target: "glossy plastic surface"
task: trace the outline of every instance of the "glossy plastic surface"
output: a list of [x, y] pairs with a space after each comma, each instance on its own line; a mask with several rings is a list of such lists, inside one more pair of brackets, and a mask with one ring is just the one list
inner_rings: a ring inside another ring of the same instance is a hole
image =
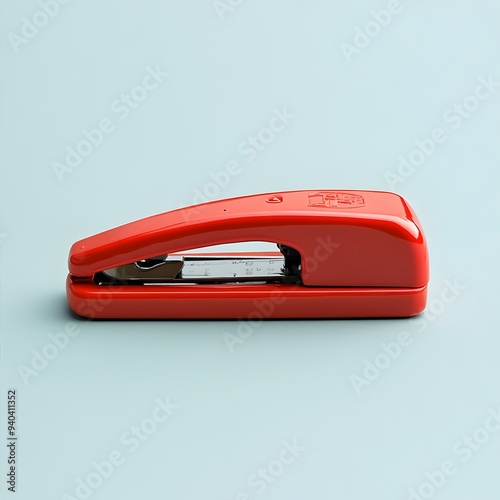
[[[404, 199], [393, 193], [368, 191], [294, 191], [250, 196], [217, 201], [172, 211], [127, 224], [80, 241], [73, 245], [69, 256], [68, 299], [73, 310], [83, 316], [127, 318], [229, 318], [244, 317], [258, 310], [255, 301], [272, 300], [272, 296], [279, 292], [281, 301], [274, 301], [272, 313], [263, 317], [367, 317], [408, 316], [420, 313], [425, 306], [428, 277], [428, 258], [426, 242], [417, 217]], [[234, 285], [98, 286], [91, 279], [96, 272], [148, 258], [213, 245], [245, 241], [267, 241], [292, 247], [300, 253], [302, 265], [302, 285], [240, 284]], [[106, 307], [96, 301], [109, 301]]]

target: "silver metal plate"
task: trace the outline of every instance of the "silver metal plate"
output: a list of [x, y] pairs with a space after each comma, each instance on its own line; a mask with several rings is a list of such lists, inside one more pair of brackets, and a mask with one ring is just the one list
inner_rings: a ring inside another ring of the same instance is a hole
[[101, 273], [105, 278], [100, 284], [116, 281], [123, 283], [151, 285], [170, 284], [215, 283], [227, 282], [231, 283], [266, 282], [287, 282], [294, 281], [294, 277], [285, 275], [285, 257], [256, 257], [251, 255], [234, 257], [222, 256], [186, 256], [162, 256], [106, 270]]

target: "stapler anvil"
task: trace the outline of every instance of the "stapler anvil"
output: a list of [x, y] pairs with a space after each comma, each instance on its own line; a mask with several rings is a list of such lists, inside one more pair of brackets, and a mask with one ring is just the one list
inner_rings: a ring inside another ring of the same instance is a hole
[[[70, 250], [67, 295], [70, 306], [78, 315], [93, 318], [161, 318], [165, 319], [224, 318], [316, 318], [405, 317], [416, 315], [425, 308], [429, 275], [427, 246], [419, 221], [409, 204], [398, 194], [375, 191], [309, 191], [305, 190], [254, 195], [215, 201], [178, 209], [123, 225], [76, 242]], [[277, 243], [276, 252], [191, 252], [209, 246], [255, 241]]]

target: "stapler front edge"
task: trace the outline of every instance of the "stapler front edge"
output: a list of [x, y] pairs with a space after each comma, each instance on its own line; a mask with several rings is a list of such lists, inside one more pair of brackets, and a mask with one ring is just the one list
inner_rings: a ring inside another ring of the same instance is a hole
[[[151, 318], [166, 319], [253, 318], [324, 318], [409, 317], [420, 313], [425, 309], [429, 271], [427, 246], [418, 218], [407, 202], [398, 194], [375, 191], [357, 191], [305, 190], [254, 195], [215, 201], [178, 209], [123, 225], [76, 242], [70, 250], [67, 295], [70, 307], [78, 315], [91, 318]], [[276, 252], [182, 253], [211, 246], [254, 241], [277, 243]]]

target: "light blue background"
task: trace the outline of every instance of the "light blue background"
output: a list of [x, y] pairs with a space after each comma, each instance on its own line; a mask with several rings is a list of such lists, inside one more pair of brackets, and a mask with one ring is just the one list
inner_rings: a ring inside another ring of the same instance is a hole
[[[280, 0], [243, 1], [220, 19], [211, 1], [71, 1], [16, 52], [11, 34], [20, 35], [24, 17], [31, 19], [41, 8], [35, 1], [0, 2], [1, 320], [2, 412], [5, 416], [6, 387], [18, 389], [18, 499], [58, 499], [75, 494], [76, 480], [92, 473], [92, 462], [105, 460], [114, 449], [122, 452], [125, 460], [90, 498], [97, 499], [173, 498], [234, 499], [243, 492], [253, 499], [404, 499], [447, 459], [458, 468], [430, 497], [442, 500], [497, 499], [500, 433], [492, 433], [466, 463], [454, 450], [455, 443], [483, 426], [490, 410], [499, 408], [498, 264], [500, 87], [454, 131], [442, 114], [474, 93], [480, 77], [500, 80], [500, 2], [400, 2], [399, 13], [348, 62], [340, 44], [353, 43], [356, 27], [364, 28], [389, 3]], [[430, 299], [439, 313], [416, 322], [404, 320], [270, 321], [260, 325], [231, 354], [222, 335], [235, 334], [242, 325], [231, 321], [79, 321], [69, 315], [64, 294], [67, 255], [72, 242], [128, 221], [191, 204], [199, 192], [210, 191], [218, 198], [259, 192], [317, 188], [395, 190], [407, 198], [420, 216], [429, 242], [432, 270]], [[83, 139], [82, 130], [94, 128], [107, 117], [116, 127], [75, 170], [58, 180], [52, 167]], [[120, 441], [120, 435], [152, 415], [156, 398], [169, 398], [180, 407], [132, 454]], [[110, 109], [113, 102], [141, 82], [148, 68], [158, 65], [170, 75], [124, 120]], [[356, 394], [351, 380], [404, 330], [413, 340], [378, 378]], [[251, 163], [238, 150], [241, 143], [267, 125], [275, 109], [285, 108], [296, 117]], [[397, 172], [399, 155], [407, 156], [438, 127], [448, 136], [412, 174], [391, 187], [384, 176], [387, 171]], [[23, 382], [19, 372], [69, 322], [76, 322], [81, 331], [36, 375]], [[306, 448], [261, 494], [246, 481], [280, 455], [284, 439]], [[211, 177], [235, 160], [240, 170], [225, 187], [210, 188]], [[448, 305], [438, 302], [448, 280], [467, 287]], [[2, 452], [2, 478], [6, 472], [6, 458]], [[2, 480], [1, 497], [9, 495]]]

